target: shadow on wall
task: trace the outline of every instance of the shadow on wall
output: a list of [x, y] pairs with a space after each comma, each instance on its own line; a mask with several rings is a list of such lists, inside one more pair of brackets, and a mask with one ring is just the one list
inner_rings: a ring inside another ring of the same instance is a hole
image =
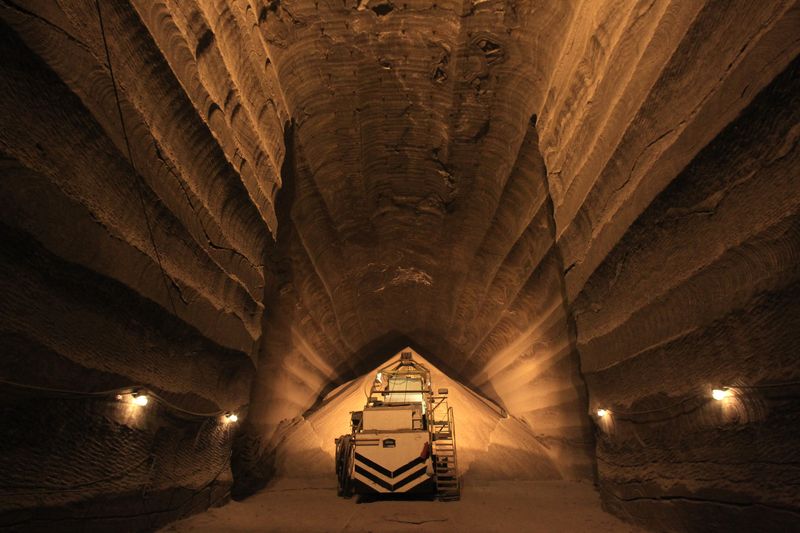
[[[286, 149], [285, 156], [281, 169], [282, 188], [276, 198], [275, 211], [278, 224], [277, 237], [264, 260], [265, 272], [265, 309], [282, 309], [277, 305], [272, 304], [281, 298], [281, 287], [285, 286], [291, 278], [291, 262], [288, 258], [287, 248], [294, 230], [291, 221], [291, 210], [295, 196], [295, 124], [293, 120], [284, 124], [284, 145]], [[251, 408], [236, 437], [232, 448], [231, 465], [234, 480], [230, 496], [235, 500], [243, 499], [263, 487], [274, 474], [274, 445], [263, 443], [263, 432], [252, 422], [257, 416], [252, 406], [257, 405], [262, 394], [263, 383], [257, 379], [253, 383], [250, 398]], [[284, 332], [290, 336], [291, 317], [287, 317], [282, 313], [265, 313], [262, 322], [262, 331], [271, 331], [270, 340], [275, 338], [275, 332]], [[259, 366], [265, 366], [265, 337], [262, 334]], [[287, 342], [282, 337], [278, 341]], [[264, 374], [262, 369], [257, 375]]]

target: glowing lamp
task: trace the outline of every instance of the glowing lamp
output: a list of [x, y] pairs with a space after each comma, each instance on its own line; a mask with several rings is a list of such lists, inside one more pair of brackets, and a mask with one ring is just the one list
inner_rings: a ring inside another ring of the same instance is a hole
[[231, 423], [237, 422], [238, 420], [238, 416], [234, 413], [226, 413], [224, 416], [226, 422]]
[[596, 411], [597, 416], [600, 418], [602, 418], [608, 415], [609, 413], [609, 411], [601, 408]]
[[147, 405], [149, 400], [147, 396], [142, 394], [134, 394], [133, 399], [133, 403], [140, 406], [145, 406]]
[[725, 388], [726, 389], [713, 389], [711, 395], [714, 400], [720, 401], [730, 396], [731, 394], [730, 390]]

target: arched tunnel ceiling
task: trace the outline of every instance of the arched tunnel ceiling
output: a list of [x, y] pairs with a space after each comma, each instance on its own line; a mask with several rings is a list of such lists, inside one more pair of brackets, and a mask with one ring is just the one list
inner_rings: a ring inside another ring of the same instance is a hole
[[[733, 2], [695, 1], [383, 1], [228, 0], [93, 2], [74, 0], [15, 2], [0, 2], [4, 23], [3, 114], [17, 119], [4, 122], [0, 139], [3, 156], [3, 223], [32, 235], [58, 257], [115, 280], [174, 314], [210, 341], [261, 362], [256, 392], [272, 400], [253, 403], [252, 418], [268, 427], [304, 411], [332, 383], [348, 379], [387, 355], [373, 351], [396, 337], [424, 347], [426, 356], [461, 380], [497, 400], [549, 438], [588, 446], [585, 395], [568, 310], [593, 272], [645, 208], [798, 53], [796, 1]], [[36, 327], [18, 323], [20, 331], [75, 359], [77, 350], [57, 338], [44, 338]], [[165, 379], [159, 386], [184, 393], [191, 386]], [[118, 114], [108, 57], [122, 106]], [[108, 47], [106, 55], [97, 4], [100, 8]]]

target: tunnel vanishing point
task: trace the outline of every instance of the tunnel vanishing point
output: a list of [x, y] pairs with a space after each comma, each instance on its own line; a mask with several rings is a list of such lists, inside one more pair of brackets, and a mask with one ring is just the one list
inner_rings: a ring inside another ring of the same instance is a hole
[[[288, 467], [280, 448], [325, 405], [331, 391], [374, 370], [407, 345], [528, 438], [541, 466], [519, 475], [594, 483], [604, 510], [640, 528], [658, 531], [797, 531], [800, 512], [800, 1], [782, 0], [1, 0], [0, 319], [0, 530], [143, 531], [254, 494]], [[474, 424], [475, 462], [493, 451], [486, 435]], [[464, 494], [482, 469], [464, 470]]]

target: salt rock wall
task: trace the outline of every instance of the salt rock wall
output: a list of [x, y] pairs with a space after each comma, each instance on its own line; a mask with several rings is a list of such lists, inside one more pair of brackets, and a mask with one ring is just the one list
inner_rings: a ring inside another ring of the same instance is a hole
[[570, 45], [564, 49], [551, 80], [551, 89], [540, 111], [541, 150], [548, 170], [548, 183], [554, 207], [557, 240], [566, 266], [564, 275], [569, 299], [574, 299], [588, 278], [632, 223], [653, 200], [703, 148], [717, 136], [800, 52], [796, 29], [800, 8], [795, 1], [739, 2], [588, 2], [583, 5], [572, 27]]
[[587, 396], [580, 373], [570, 309], [591, 274], [649, 204], [798, 53], [796, 2], [630, 2], [548, 4], [484, 2], [468, 7], [445, 4], [371, 2], [348, 5], [273, 3], [259, 13], [258, 22], [296, 125], [291, 173], [295, 187], [287, 216], [292, 223], [283, 240], [285, 284], [269, 300], [276, 311], [266, 331], [252, 419], [255, 448], [271, 446], [257, 441], [314, 404], [332, 384], [339, 384], [376, 365], [380, 355], [412, 342], [452, 377], [478, 389], [526, 422], [573, 466], [576, 478], [592, 476]]
[[[612, 415], [596, 421], [598, 481], [606, 509], [654, 530], [790, 530], [798, 515], [795, 465], [797, 448], [795, 390], [779, 384], [797, 382], [797, 314], [795, 306], [797, 235], [792, 222], [797, 215], [796, 88], [800, 16], [796, 2], [657, 2], [625, 5], [598, 2], [582, 4], [551, 81], [551, 87], [539, 115], [540, 148], [547, 168], [557, 245], [563, 257], [565, 291], [575, 323], [582, 372], [588, 386], [590, 413], [608, 408]], [[720, 405], [708, 399], [713, 386], [757, 386]]]
[[[194, 412], [216, 412], [251, 403], [238, 435], [192, 417], [176, 422], [166, 409], [134, 422], [115, 402], [60, 401], [57, 410], [34, 392], [4, 386], [23, 433], [7, 436], [8, 485], [9, 523], [46, 523], [33, 507], [59, 509], [57, 519], [98, 518], [114, 509], [93, 501], [138, 502], [117, 515], [143, 516], [149, 526], [216, 501], [231, 485], [224, 454], [232, 455], [237, 495], [249, 494], [275, 473], [279, 432], [343, 383], [358, 378], [407, 344], [416, 347], [449, 377], [493, 401], [530, 429], [564, 478], [599, 479], [608, 509], [657, 527], [681, 528], [737, 508], [730, 516], [782, 516], [798, 506], [791, 493], [744, 471], [744, 464], [792, 464], [794, 455], [780, 440], [781, 393], [716, 433], [684, 416], [675, 418], [691, 436], [680, 458], [668, 442], [681, 432], [665, 420], [663, 444], [644, 425], [613, 416], [614, 428], [600, 427], [586, 414], [603, 404], [622, 414], [720, 382], [767, 383], [798, 377], [787, 354], [797, 345], [793, 309], [795, 192], [795, 84], [800, 8], [796, 0], [431, 1], [186, 0], [37, 0], [2, 3], [0, 232], [4, 235], [2, 311], [3, 376], [37, 387], [99, 391], [137, 383]], [[31, 497], [27, 480], [46, 475], [19, 468], [65, 468]], [[767, 455], [740, 456], [757, 435], [776, 431]], [[126, 459], [114, 434], [140, 442]], [[145, 458], [173, 449], [184, 461]], [[86, 475], [98, 469], [119, 475], [111, 481]], [[657, 461], [687, 463], [680, 475]], [[658, 509], [683, 509], [671, 523]], [[77, 446], [86, 433], [97, 446]], [[193, 465], [167, 472], [170, 463]]]
[[[453, 378], [478, 389], [515, 415], [528, 421], [538, 436], [560, 454], [569, 478], [590, 478], [592, 470], [590, 425], [585, 416], [586, 398], [564, 306], [560, 256], [554, 244], [554, 228], [535, 115], [559, 49], [551, 46], [567, 28], [574, 13], [569, 3], [516, 6], [494, 1], [473, 4], [421, 2], [372, 2], [344, 3], [274, 2], [258, 11], [258, 24], [295, 124], [288, 172], [284, 174], [285, 219], [279, 217], [278, 245], [281, 259], [275, 290], [266, 297], [265, 335], [249, 423], [253, 458], [271, 447], [270, 436], [284, 423], [303, 413], [332, 387], [358, 377], [407, 344], [414, 345]], [[261, 463], [242, 471], [269, 471]]]
[[[795, 528], [800, 514], [800, 494], [797, 489], [800, 411], [797, 406], [800, 336], [800, 177], [800, 60], [796, 59], [654, 199], [591, 277], [573, 304], [583, 371], [593, 407], [610, 409], [611, 414], [599, 420], [597, 458], [601, 493], [608, 510], [658, 530], [739, 530], [786, 531]], [[731, 387], [732, 396], [721, 401], [711, 400], [712, 388]]]
[[[235, 426], [225, 424], [219, 412], [240, 409], [248, 403], [263, 310], [263, 259], [274, 228], [273, 200], [280, 163], [283, 141], [281, 113], [260, 109], [262, 137], [246, 137], [243, 128], [246, 104], [217, 92], [218, 104], [202, 89], [214, 81], [188, 64], [197, 48], [169, 36], [174, 57], [161, 54], [160, 35], [149, 34], [142, 22], [159, 15], [155, 5], [150, 12], [122, 2], [101, 2], [103, 32], [96, 2], [41, 2], [0, 4], [2, 120], [0, 131], [0, 200], [1, 268], [0, 329], [3, 418], [0, 460], [0, 525], [29, 530], [60, 528], [147, 530], [227, 499], [232, 482], [230, 460]], [[117, 390], [135, 387], [151, 395], [147, 407], [135, 406], [127, 393], [116, 399]], [[240, 118], [221, 121], [222, 109]], [[245, 66], [230, 67], [245, 79]]]

